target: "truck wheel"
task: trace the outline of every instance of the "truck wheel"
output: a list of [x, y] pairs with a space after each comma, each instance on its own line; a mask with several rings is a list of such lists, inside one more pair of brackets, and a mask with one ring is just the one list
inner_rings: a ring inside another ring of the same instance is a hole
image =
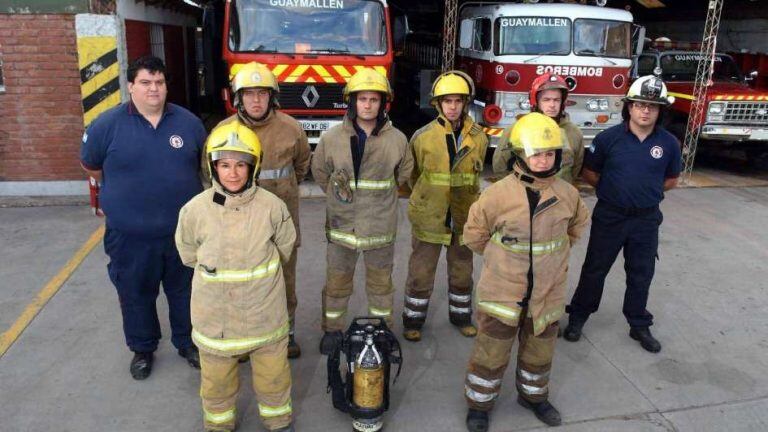
[[757, 169], [762, 170], [768, 171], [768, 151], [764, 151], [760, 152], [754, 152], [750, 157], [750, 164]]

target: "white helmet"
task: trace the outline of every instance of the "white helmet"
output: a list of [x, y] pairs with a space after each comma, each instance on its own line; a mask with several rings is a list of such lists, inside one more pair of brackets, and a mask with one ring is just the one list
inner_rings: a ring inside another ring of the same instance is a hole
[[648, 75], [639, 78], [633, 82], [623, 100], [629, 101], [647, 102], [666, 106], [674, 103], [675, 99], [673, 96], [668, 96], [667, 90], [666, 86], [660, 78], [652, 75]]

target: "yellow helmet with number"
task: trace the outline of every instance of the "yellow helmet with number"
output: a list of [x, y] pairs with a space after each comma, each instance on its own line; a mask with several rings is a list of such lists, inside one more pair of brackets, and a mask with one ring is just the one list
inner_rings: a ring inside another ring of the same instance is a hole
[[466, 73], [456, 70], [452, 70], [441, 74], [433, 83], [431, 94], [431, 100], [432, 104], [437, 104], [437, 99], [443, 96], [452, 95], [463, 95], [469, 98], [474, 97], [474, 84], [472, 80]]
[[232, 91], [236, 93], [240, 90], [246, 88], [267, 88], [279, 93], [279, 87], [275, 76], [266, 65], [255, 62], [251, 62], [246, 64], [234, 64], [230, 70], [230, 78]]
[[392, 100], [392, 90], [386, 77], [378, 72], [371, 68], [364, 68], [354, 74], [349, 80], [343, 90], [343, 97], [345, 102], [348, 103], [350, 94], [365, 91], [372, 91], [386, 94], [387, 101]]
[[563, 146], [561, 131], [557, 123], [553, 119], [546, 115], [536, 112], [523, 115], [514, 125], [510, 134], [509, 143], [512, 148], [514, 153], [519, 157], [525, 159], [541, 152], [555, 150], [562, 150]]
[[216, 178], [213, 164], [217, 161], [223, 159], [230, 159], [241, 160], [247, 163], [253, 167], [253, 174], [252, 179], [255, 179], [259, 170], [262, 152], [259, 138], [251, 129], [244, 125], [239, 121], [232, 121], [216, 127], [209, 136], [206, 142], [206, 154], [209, 162], [210, 178]]

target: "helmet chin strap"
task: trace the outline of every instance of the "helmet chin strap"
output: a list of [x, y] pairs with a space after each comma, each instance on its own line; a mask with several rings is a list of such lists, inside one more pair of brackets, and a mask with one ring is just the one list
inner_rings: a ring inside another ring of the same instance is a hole
[[561, 168], [562, 158], [562, 149], [557, 149], [559, 150], [555, 150], [555, 161], [552, 167], [548, 170], [541, 172], [535, 172], [531, 170], [527, 163], [524, 159], [518, 157], [518, 162], [525, 172], [530, 175], [537, 178], [541, 179], [545, 179], [551, 177], [555, 175], [559, 172]]

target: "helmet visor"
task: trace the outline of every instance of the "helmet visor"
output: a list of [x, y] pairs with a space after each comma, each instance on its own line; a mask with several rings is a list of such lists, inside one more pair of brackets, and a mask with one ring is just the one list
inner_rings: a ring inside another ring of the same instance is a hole
[[214, 151], [210, 153], [211, 157], [211, 161], [215, 162], [224, 159], [232, 159], [240, 161], [244, 161], [250, 165], [254, 165], [254, 156], [250, 154], [238, 151], [226, 150], [220, 151]]

